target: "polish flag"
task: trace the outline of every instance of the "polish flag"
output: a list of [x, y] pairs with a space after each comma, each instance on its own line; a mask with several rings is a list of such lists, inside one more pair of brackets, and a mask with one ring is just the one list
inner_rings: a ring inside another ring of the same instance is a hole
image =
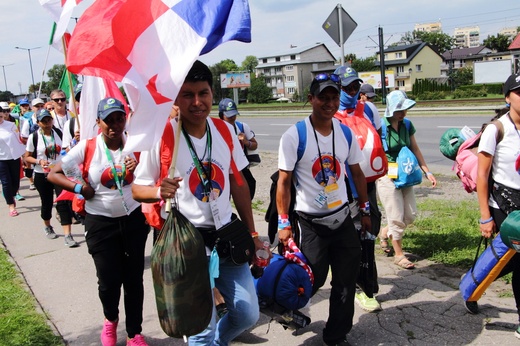
[[40, 4], [47, 10], [53, 19], [56, 24], [55, 32], [53, 29], [53, 43], [61, 43], [60, 41], [62, 37], [65, 33], [67, 29], [73, 10], [82, 0], [39, 0]]
[[114, 80], [123, 84], [131, 107], [134, 112], [127, 127], [129, 138], [125, 147], [125, 152], [149, 150], [161, 137], [168, 114], [187, 73], [196, 59], [224, 42], [231, 40], [251, 42], [251, 25], [248, 0], [97, 0], [84, 13], [78, 22], [71, 39], [67, 59], [67, 67], [71, 72], [83, 75], [92, 75]]

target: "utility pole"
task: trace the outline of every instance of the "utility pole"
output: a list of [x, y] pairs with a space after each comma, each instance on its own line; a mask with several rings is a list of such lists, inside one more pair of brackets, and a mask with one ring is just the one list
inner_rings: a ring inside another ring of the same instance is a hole
[[14, 65], [14, 63], [10, 63], [12, 64], [2, 65], [1, 65], [2, 67], [4, 80], [5, 86], [5, 91], [7, 91], [8, 90], [6, 78], [5, 67], [8, 66]]
[[385, 69], [384, 48], [383, 32], [383, 28], [378, 26], [379, 46], [380, 62], [381, 80], [382, 100], [382, 104], [386, 106], [386, 86]]

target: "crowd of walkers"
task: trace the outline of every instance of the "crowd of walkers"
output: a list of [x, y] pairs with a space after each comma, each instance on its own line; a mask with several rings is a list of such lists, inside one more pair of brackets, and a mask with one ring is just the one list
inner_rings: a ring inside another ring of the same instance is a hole
[[[67, 97], [63, 90], [52, 90], [51, 101], [22, 99], [16, 105], [0, 101], [0, 181], [10, 217], [20, 217], [17, 207], [24, 198], [19, 192], [21, 176], [29, 179], [29, 189], [37, 189], [41, 202], [42, 236], [52, 239], [59, 238], [51, 224], [54, 206], [66, 247], [79, 247], [71, 234], [72, 224], [83, 223], [87, 248], [95, 265], [103, 317], [101, 345], [116, 345], [120, 312], [118, 306], [124, 290], [126, 345], [147, 345], [142, 333], [144, 289], [143, 280], [145, 244], [151, 227], [150, 216], [165, 220], [164, 201], [175, 198], [180, 211], [204, 237], [209, 260], [212, 248], [217, 246], [214, 235], [238, 227], [248, 231], [255, 251], [265, 248], [255, 229], [251, 204], [257, 185], [250, 169], [257, 159], [251, 154], [259, 145], [251, 128], [237, 120], [238, 110], [234, 100], [224, 98], [219, 105], [219, 118], [209, 118], [213, 100], [213, 75], [205, 64], [197, 60], [188, 73], [176, 99], [162, 138], [151, 150], [139, 153], [125, 153], [127, 111], [120, 100], [108, 97], [99, 102], [96, 123], [100, 133], [94, 138], [79, 138], [79, 127], [74, 114], [67, 110]], [[406, 116], [415, 103], [403, 91], [395, 90], [387, 96], [385, 113], [381, 117], [371, 102], [376, 95], [372, 87], [362, 83], [355, 69], [342, 65], [332, 74], [321, 73], [313, 78], [307, 99], [312, 108], [309, 116], [286, 131], [280, 139], [275, 203], [278, 216], [277, 240], [281, 246], [296, 243], [314, 274], [313, 295], [324, 285], [330, 272], [332, 276], [328, 317], [322, 333], [323, 345], [348, 345], [347, 336], [352, 328], [355, 302], [366, 311], [376, 312], [382, 309], [376, 298], [378, 287], [375, 260], [370, 278], [359, 279], [362, 254], [374, 257], [374, 239], [379, 238], [382, 249], [395, 256], [394, 263], [400, 269], [411, 270], [416, 267], [403, 250], [402, 237], [418, 213], [412, 184], [398, 187], [390, 172], [370, 181], [364, 167], [363, 147], [344, 118], [361, 116], [377, 135], [374, 140], [384, 147], [389, 167], [397, 164], [403, 148], [409, 149], [426, 179], [435, 187], [437, 183], [415, 139], [416, 129]], [[496, 144], [494, 126], [487, 127], [479, 151], [479, 196], [481, 235], [488, 237], [497, 232], [506, 216], [489, 192], [489, 178], [511, 190], [520, 190], [518, 155], [520, 135], [520, 75], [512, 75], [505, 84], [505, 95], [509, 110], [500, 120], [506, 130], [504, 139]], [[189, 338], [189, 345], [226, 345], [258, 321], [259, 306], [249, 264], [219, 253], [218, 261], [212, 263], [220, 272], [212, 292], [216, 306], [206, 330]], [[179, 148], [173, 176], [168, 176], [161, 156], [167, 138]], [[513, 291], [518, 302], [520, 281], [516, 256], [507, 269], [513, 272]], [[84, 214], [80, 215], [72, 207], [75, 194], [84, 197]], [[65, 174], [72, 167], [78, 167], [82, 179], [73, 181]], [[80, 84], [74, 94], [77, 103], [81, 100]], [[216, 309], [225, 305], [224, 312]]]

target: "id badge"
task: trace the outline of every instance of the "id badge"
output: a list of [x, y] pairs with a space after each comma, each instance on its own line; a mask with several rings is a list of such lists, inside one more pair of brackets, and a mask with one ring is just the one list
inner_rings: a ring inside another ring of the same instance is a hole
[[219, 194], [218, 190], [214, 190], [210, 192], [210, 199], [209, 203], [215, 226], [215, 227], [218, 231], [223, 225], [221, 221], [218, 205], [217, 201]]
[[398, 164], [396, 163], [388, 163], [388, 172], [387, 174], [390, 179], [397, 179], [398, 175]]
[[321, 191], [315, 198], [313, 202], [315, 203], [313, 204], [319, 208], [322, 208], [325, 204], [327, 201], [327, 197], [324, 192], [325, 191]]
[[334, 184], [327, 185], [325, 188], [325, 192], [327, 200], [327, 207], [330, 209], [335, 208], [342, 205], [343, 204], [340, 195], [339, 187], [337, 183], [332, 183]]

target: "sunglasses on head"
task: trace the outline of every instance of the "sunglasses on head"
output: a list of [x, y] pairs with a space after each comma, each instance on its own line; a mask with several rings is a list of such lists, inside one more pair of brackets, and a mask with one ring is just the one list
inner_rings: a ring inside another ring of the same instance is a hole
[[316, 77], [314, 79], [320, 82], [330, 80], [335, 83], [340, 83], [340, 79], [339, 75], [335, 74], [332, 74], [323, 73], [316, 75]]
[[53, 98], [52, 100], [55, 102], [65, 102], [66, 100], [66, 98]]

